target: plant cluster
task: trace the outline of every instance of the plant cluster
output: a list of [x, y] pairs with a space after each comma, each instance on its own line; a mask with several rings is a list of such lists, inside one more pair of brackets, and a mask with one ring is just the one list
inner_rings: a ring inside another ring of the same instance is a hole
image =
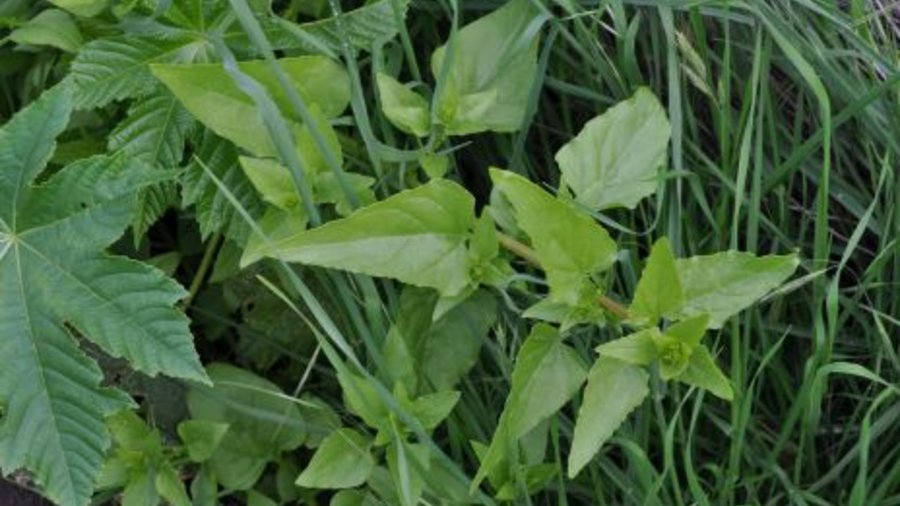
[[[422, 70], [407, 26], [411, 0], [374, 0], [345, 11], [338, 1], [192, 0], [54, 0], [36, 7], [14, 0], [0, 9], [16, 51], [30, 51], [33, 88], [25, 87], [0, 130], [0, 436], [0, 469], [8, 474], [21, 469], [51, 501], [64, 506], [119, 501], [124, 505], [207, 506], [231, 499], [254, 506], [286, 504], [375, 505], [523, 503], [538, 496], [566, 498], [566, 484], [599, 482], [597, 456], [629, 421], [634, 412], [674, 395], [747, 408], [745, 378], [729, 379], [721, 334], [737, 315], [768, 295], [773, 301], [810, 280], [784, 285], [801, 263], [797, 252], [762, 255], [737, 249], [685, 256], [680, 237], [658, 237], [639, 257], [635, 232], [615, 219], [647, 210], [685, 171], [669, 170], [671, 150], [684, 134], [650, 87], [638, 86], [585, 121], [531, 172], [521, 162], [527, 131], [549, 79], [547, 41], [566, 34], [553, 8], [535, 0], [510, 0], [461, 24], [456, 0], [448, 2], [449, 21], [428, 53], [429, 73]], [[516, 139], [505, 160], [464, 155], [480, 137]]]

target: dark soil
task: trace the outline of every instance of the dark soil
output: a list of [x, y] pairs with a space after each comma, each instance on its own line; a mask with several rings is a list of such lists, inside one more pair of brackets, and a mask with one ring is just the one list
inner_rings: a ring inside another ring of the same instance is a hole
[[0, 506], [52, 506], [52, 504], [33, 492], [20, 487], [14, 483], [0, 478]]

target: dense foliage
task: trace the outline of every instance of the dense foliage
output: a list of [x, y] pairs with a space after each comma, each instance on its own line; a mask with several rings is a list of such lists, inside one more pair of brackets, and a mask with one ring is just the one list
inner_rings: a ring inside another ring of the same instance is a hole
[[10, 0], [0, 5], [0, 351], [0, 469], [59, 505], [380, 504], [900, 504], [900, 444], [900, 423], [900, 204], [900, 85], [900, 24], [880, 2], [852, 1], [840, 8], [811, 1], [578, 2], [559, 0], [462, 1], [382, 0]]

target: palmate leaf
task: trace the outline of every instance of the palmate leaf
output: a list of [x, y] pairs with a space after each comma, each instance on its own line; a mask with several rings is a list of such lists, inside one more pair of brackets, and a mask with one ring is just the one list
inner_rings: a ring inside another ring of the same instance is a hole
[[150, 74], [149, 63], [169, 63], [190, 61], [209, 43], [201, 38], [188, 35], [180, 35], [172, 37], [161, 37], [157, 35], [123, 35], [115, 37], [97, 39], [83, 46], [72, 64], [71, 75], [75, 85], [75, 101], [77, 106], [81, 108], [101, 107], [113, 101], [140, 96], [151, 92], [157, 84]]
[[171, 306], [184, 295], [184, 290], [156, 269], [133, 260], [105, 255], [102, 250], [117, 239], [130, 223], [134, 191], [162, 179], [158, 171], [135, 168], [121, 158], [96, 157], [70, 165], [37, 187], [33, 185], [53, 151], [55, 137], [65, 128], [72, 106], [72, 91], [67, 85], [49, 91], [0, 129], [0, 226], [0, 362], [0, 402], [4, 409], [0, 424], [0, 467], [5, 473], [23, 467], [33, 472], [37, 481], [53, 501], [67, 505], [86, 505], [109, 440], [103, 416], [128, 404], [128, 398], [116, 390], [100, 388], [101, 370], [80, 349], [71, 335], [73, 329], [111, 355], [127, 359], [135, 368], [152, 375], [159, 373], [206, 382], [206, 375], [193, 348], [186, 317]]
[[[399, 27], [396, 21], [394, 9], [396, 5], [401, 22], [405, 17], [411, 0], [379, 0], [354, 10], [343, 13], [339, 16], [301, 24], [296, 24], [283, 19], [272, 17], [264, 17], [260, 19], [262, 25], [271, 44], [278, 49], [299, 49], [310, 52], [321, 52], [322, 48], [339, 53], [344, 42], [349, 43], [351, 47], [364, 50], [371, 49], [375, 44], [392, 39], [397, 35]], [[247, 36], [241, 31], [228, 36], [242, 39]], [[344, 30], [339, 31], [338, 22]]]
[[[128, 115], [110, 135], [108, 148], [113, 151], [119, 150], [128, 155], [139, 159], [150, 165], [167, 169], [175, 168], [180, 164], [186, 139], [190, 135], [195, 123], [193, 118], [174, 96], [162, 87], [158, 87], [153, 92], [139, 100], [128, 110]], [[143, 189], [138, 196], [135, 215], [132, 225], [136, 239], [142, 237], [148, 228], [159, 219], [166, 210], [177, 202], [177, 190], [173, 181]]]

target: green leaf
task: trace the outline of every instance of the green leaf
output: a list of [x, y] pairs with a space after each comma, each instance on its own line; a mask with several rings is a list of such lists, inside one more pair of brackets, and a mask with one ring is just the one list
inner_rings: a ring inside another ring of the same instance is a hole
[[228, 429], [229, 425], [222, 423], [212, 422], [201, 420], [186, 420], [178, 425], [177, 431], [181, 439], [185, 445], [191, 460], [199, 463], [208, 460], [214, 453]]
[[460, 398], [460, 393], [457, 391], [443, 391], [424, 395], [417, 398], [412, 402], [411, 411], [427, 431], [435, 428], [450, 414]]
[[454, 295], [463, 291], [469, 284], [468, 261], [465, 245], [469, 230], [474, 220], [474, 198], [460, 186], [446, 180], [434, 180], [418, 188], [405, 191], [357, 211], [346, 218], [333, 221], [314, 229], [299, 232], [287, 238], [245, 251], [241, 264], [248, 265], [265, 256], [276, 257], [289, 261], [396, 279], [402, 282], [418, 286], [436, 288], [442, 295]]
[[575, 425], [574, 434], [568, 460], [568, 475], [570, 479], [575, 477], [623, 422], [629, 413], [642, 403], [648, 392], [648, 375], [644, 370], [611, 357], [601, 356], [594, 364], [590, 371], [582, 402]]
[[164, 179], [156, 172], [142, 170], [120, 158], [98, 157], [75, 163], [54, 174], [39, 186], [34, 186], [53, 150], [53, 140], [65, 128], [73, 105], [70, 87], [60, 86], [48, 92], [0, 128], [0, 194], [7, 197], [0, 202], [0, 339], [0, 402], [5, 408], [0, 424], [0, 467], [7, 472], [23, 467], [31, 471], [50, 499], [61, 504], [86, 505], [109, 440], [103, 417], [129, 403], [126, 396], [117, 391], [100, 387], [101, 371], [79, 348], [70, 328], [112, 356], [125, 358], [137, 369], [151, 375], [159, 373], [206, 382], [206, 376], [194, 350], [186, 317], [173, 306], [186, 292], [158, 270], [134, 260], [106, 255], [102, 250], [119, 238], [130, 222], [133, 192], [149, 183]]
[[[155, 63], [151, 68], [154, 77], [162, 81], [192, 115], [218, 135], [232, 141], [238, 146], [258, 156], [276, 156], [277, 152], [253, 99], [242, 91], [221, 64], [164, 65]], [[281, 59], [277, 62], [305, 102], [316, 106], [325, 118], [332, 118], [342, 113], [349, 103], [350, 95], [349, 79], [344, 69], [331, 59], [320, 56], [301, 56]], [[284, 90], [266, 60], [240, 62], [238, 68], [261, 85], [282, 111], [292, 128], [299, 129], [299, 119]], [[216, 83], [216, 87], [210, 87], [208, 83]]]
[[530, 238], [551, 289], [551, 298], [555, 301], [564, 302], [574, 305], [578, 303], [587, 283], [589, 275], [606, 270], [614, 264], [616, 256], [616, 245], [607, 232], [588, 215], [575, 208], [569, 203], [554, 197], [526, 179], [514, 173], [491, 168], [490, 173], [495, 186], [509, 201], [515, 210], [518, 225]]
[[182, 62], [190, 60], [207, 48], [208, 44], [204, 39], [183, 35], [168, 37], [129, 34], [99, 39], [90, 42], [82, 47], [72, 64], [71, 77], [75, 86], [74, 94], [76, 105], [80, 108], [101, 107], [113, 101], [140, 96], [151, 92], [157, 85], [150, 72], [149, 64]]
[[352, 429], [343, 428], [334, 432], [325, 439], [316, 451], [310, 463], [297, 479], [296, 484], [301, 487], [323, 489], [336, 489], [353, 488], [364, 483], [373, 469], [375, 464], [374, 460], [370, 453], [371, 441]]
[[512, 374], [512, 386], [492, 442], [472, 483], [473, 489], [503, 460], [510, 444], [524, 436], [541, 422], [556, 413], [577, 391], [585, 380], [586, 370], [575, 350], [564, 344], [561, 336], [557, 330], [545, 324], [538, 324], [533, 329], [519, 351]]
[[450, 135], [466, 135], [483, 131], [512, 132], [521, 128], [528, 106], [528, 99], [537, 76], [537, 50], [539, 29], [545, 19], [529, 0], [511, 0], [495, 11], [463, 27], [449, 43], [435, 50], [431, 59], [431, 68], [435, 78], [440, 78], [448, 45], [453, 44], [452, 55], [445, 81], [438, 85], [444, 89], [438, 101], [438, 118], [445, 126], [445, 132]]
[[640, 200], [656, 191], [658, 184], [658, 170], [665, 164], [667, 148], [671, 130], [663, 108], [651, 91], [641, 87], [631, 98], [614, 106], [601, 115], [587, 122], [577, 136], [558, 151], [555, 158], [562, 172], [562, 184], [570, 189], [576, 196], [576, 200], [589, 208], [600, 210], [617, 207], [634, 208]]
[[481, 348], [497, 318], [497, 303], [495, 297], [485, 291], [480, 290], [435, 321], [426, 339], [420, 367], [428, 383], [437, 391], [453, 389], [467, 372], [476, 364]]
[[196, 146], [195, 159], [187, 168], [182, 179], [182, 207], [186, 208], [194, 206], [196, 220], [204, 239], [217, 232], [223, 232], [226, 237], [243, 245], [251, 230], [248, 224], [237, 214], [233, 205], [204, 168], [208, 169], [254, 219], [261, 218], [266, 205], [258, 198], [251, 184], [239, 165], [236, 150], [232, 144], [217, 136], [209, 130], [204, 130]]
[[666, 335], [674, 338], [687, 345], [691, 350], [698, 346], [709, 324], [709, 315], [705, 314], [699, 314], [675, 323], [665, 330]]
[[229, 426], [212, 456], [207, 462], [221, 483], [228, 488], [244, 490], [253, 486], [263, 471], [267, 463], [274, 460], [283, 452], [293, 450], [303, 443], [306, 437], [306, 423], [294, 402], [290, 399], [274, 384], [248, 371], [226, 364], [215, 363], [208, 366], [208, 372], [215, 386], [192, 386], [187, 393], [187, 404], [193, 419], [224, 424]]
[[657, 359], [658, 354], [656, 346], [656, 339], [662, 335], [657, 327], [651, 327], [601, 345], [595, 349], [597, 353], [634, 365], [648, 365]]
[[104, 10], [108, 4], [108, 0], [50, 0], [51, 3], [76, 15], [76, 16], [87, 17], [92, 17], [98, 14]]
[[300, 196], [296, 189], [294, 182], [288, 169], [276, 161], [271, 159], [254, 158], [241, 156], [238, 161], [247, 177], [265, 201], [283, 210], [288, 211], [301, 208]]
[[663, 314], [668, 314], [681, 308], [684, 296], [673, 254], [669, 242], [666, 238], [660, 238], [653, 246], [637, 286], [632, 304], [629, 309], [630, 320], [642, 325], [656, 325]]
[[[264, 18], [260, 20], [269, 40], [276, 48], [285, 49], [294, 48], [315, 53], [333, 52], [338, 53], [343, 49], [345, 42], [355, 49], [370, 50], [395, 37], [405, 17], [411, 0], [379, 0], [368, 3], [357, 9], [343, 13], [339, 16], [301, 24], [295, 24], [277, 17]], [[239, 37], [244, 36], [243, 31], [235, 35]], [[398, 9], [396, 18], [394, 7]]]
[[684, 290], [684, 305], [680, 310], [670, 313], [667, 317], [682, 318], [700, 313], [708, 313], [710, 317], [709, 328], [719, 328], [731, 316], [747, 307], [785, 281], [795, 270], [799, 263], [797, 256], [792, 254], [778, 256], [774, 255], [758, 257], [750, 253], [731, 251], [676, 260], [679, 278]]
[[28, 45], [49, 46], [73, 53], [77, 51], [82, 42], [82, 38], [77, 26], [66, 12], [56, 9], [47, 9], [30, 19], [27, 23], [13, 31], [8, 36], [9, 40], [22, 45]]
[[483, 212], [476, 222], [474, 228], [472, 238], [470, 242], [470, 252], [476, 264], [483, 264], [489, 262], [499, 255], [499, 241], [495, 225], [493, 220], [489, 213]]
[[420, 137], [427, 137], [430, 131], [430, 115], [428, 103], [425, 98], [410, 89], [389, 75], [380, 72], [375, 75], [380, 101], [381, 109], [390, 122], [401, 131]]
[[155, 479], [155, 487], [160, 496], [173, 506], [191, 506], [192, 503], [186, 492], [184, 485], [175, 468], [168, 462], [164, 462], [157, 471]]
[[[195, 123], [192, 116], [182, 107], [175, 97], [164, 89], [158, 89], [139, 100], [128, 110], [128, 115], [109, 136], [109, 150], [119, 150], [152, 166], [163, 168], [174, 168], [179, 166], [184, 152], [185, 142], [192, 131]], [[171, 182], [141, 190], [137, 197], [135, 217], [132, 225], [136, 239], [142, 238], [149, 227], [159, 219], [169, 207], [177, 203], [177, 190]]]
[[701, 345], [694, 349], [689, 362], [685, 370], [676, 378], [680, 381], [709, 391], [715, 395], [725, 400], [731, 401], [734, 397], [730, 381], [717, 366], [711, 354], [706, 346]]

